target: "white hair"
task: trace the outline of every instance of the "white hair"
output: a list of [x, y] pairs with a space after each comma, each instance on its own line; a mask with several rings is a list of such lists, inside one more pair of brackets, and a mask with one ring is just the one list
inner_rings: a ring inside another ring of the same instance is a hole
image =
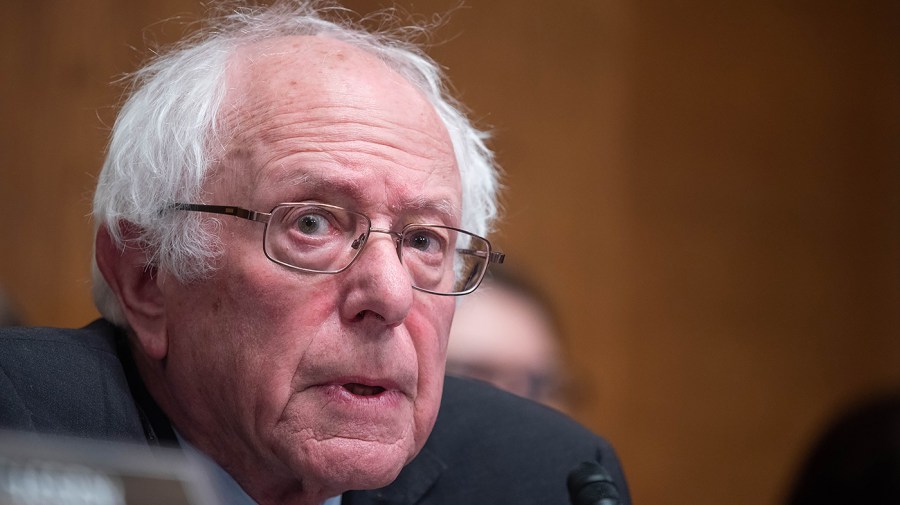
[[[408, 38], [410, 34], [423, 33], [424, 27], [408, 27], [396, 30], [367, 30], [349, 19], [347, 11], [329, 2], [313, 0], [278, 1], [272, 6], [232, 8], [226, 13], [212, 17], [208, 26], [165, 53], [160, 54], [132, 75], [132, 90], [113, 125], [109, 147], [94, 196], [93, 213], [96, 228], [105, 227], [119, 249], [127, 246], [141, 247], [148, 256], [148, 267], [169, 273], [184, 282], [200, 279], [213, 271], [213, 261], [221, 248], [212, 230], [202, 227], [200, 219], [193, 213], [162, 212], [173, 203], [200, 201], [202, 183], [221, 146], [218, 116], [225, 93], [225, 71], [228, 60], [238, 47], [265, 39], [294, 35], [319, 35], [343, 41], [377, 56], [421, 91], [431, 103], [450, 134], [462, 184], [462, 227], [483, 237], [489, 233], [497, 214], [498, 171], [491, 151], [484, 145], [488, 135], [472, 126], [458, 102], [449, 95], [441, 68]], [[119, 303], [93, 261], [94, 302], [102, 315], [117, 325], [128, 327]], [[131, 244], [126, 244], [121, 227], [129, 227], [136, 235]], [[383, 12], [379, 20], [393, 22], [390, 12]]]

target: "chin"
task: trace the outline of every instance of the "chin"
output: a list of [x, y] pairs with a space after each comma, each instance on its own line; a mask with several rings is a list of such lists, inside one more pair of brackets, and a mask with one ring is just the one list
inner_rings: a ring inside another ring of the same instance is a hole
[[297, 461], [293, 466], [301, 480], [309, 484], [318, 483], [319, 486], [332, 490], [334, 495], [350, 490], [359, 490], [376, 489], [387, 485], [394, 481], [402, 469], [417, 454], [416, 450], [401, 443], [385, 443], [370, 441], [331, 439], [316, 443], [316, 447], [310, 448], [302, 455], [296, 455], [297, 459], [302, 458], [303, 462]]
[[382, 488], [392, 483], [398, 476], [404, 465], [402, 464], [391, 469], [379, 472], [375, 472], [370, 468], [360, 469], [345, 482], [343, 486], [346, 490], [368, 490]]

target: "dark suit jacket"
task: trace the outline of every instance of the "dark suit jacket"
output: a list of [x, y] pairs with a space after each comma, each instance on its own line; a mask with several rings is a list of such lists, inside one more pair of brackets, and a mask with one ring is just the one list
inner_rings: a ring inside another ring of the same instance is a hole
[[[581, 461], [598, 460], [613, 477], [622, 496], [622, 505], [631, 504], [619, 461], [609, 443], [555, 411], [474, 381], [447, 377], [437, 424], [423, 449], [391, 485], [374, 491], [350, 491], [343, 496], [344, 505], [394, 504], [399, 505], [456, 505], [501, 504], [568, 505], [566, 474]], [[101, 439], [148, 443], [152, 445], [177, 445], [170, 423], [147, 393], [134, 368], [121, 331], [101, 319], [82, 329], [12, 328], [0, 329], [0, 428]]]

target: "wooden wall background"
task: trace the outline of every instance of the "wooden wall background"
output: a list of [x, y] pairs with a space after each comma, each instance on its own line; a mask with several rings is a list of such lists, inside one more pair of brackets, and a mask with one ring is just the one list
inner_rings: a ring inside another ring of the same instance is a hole
[[[888, 0], [723, 2], [708, 0], [570, 0], [563, 2], [490, 1], [462, 7], [438, 33], [432, 54], [446, 65], [456, 87], [480, 124], [493, 128], [499, 159], [506, 169], [506, 218], [497, 239], [514, 265], [532, 273], [555, 298], [568, 336], [567, 347], [584, 394], [576, 417], [613, 440], [622, 455], [637, 504], [778, 504], [805, 448], [834, 410], [861, 393], [900, 383], [900, 53], [900, 3]], [[184, 32], [178, 24], [158, 24], [161, 19], [203, 12], [197, 0], [82, 0], [78, 2], [10, 0], [0, 20], [2, 42], [0, 154], [0, 282], [13, 294], [31, 325], [81, 325], [95, 316], [88, 294], [90, 246], [89, 200], [121, 89], [108, 84], [141, 62], [146, 40], [170, 41]], [[427, 18], [456, 4], [456, 0], [424, 0], [401, 3]], [[347, 4], [365, 11], [376, 3], [358, 0]]]

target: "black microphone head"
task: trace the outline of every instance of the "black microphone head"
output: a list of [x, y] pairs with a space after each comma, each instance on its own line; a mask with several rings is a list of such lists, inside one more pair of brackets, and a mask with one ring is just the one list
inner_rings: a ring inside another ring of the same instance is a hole
[[602, 465], [594, 461], [586, 461], [576, 466], [568, 475], [567, 485], [572, 505], [619, 505], [619, 493], [612, 478]]

